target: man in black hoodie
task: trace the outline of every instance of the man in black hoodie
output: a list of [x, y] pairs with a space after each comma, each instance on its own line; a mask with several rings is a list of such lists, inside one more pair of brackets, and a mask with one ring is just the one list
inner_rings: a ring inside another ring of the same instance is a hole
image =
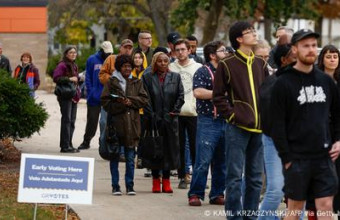
[[288, 210], [286, 219], [298, 219], [305, 202], [308, 199], [314, 199], [319, 216], [328, 219], [332, 219], [332, 205], [333, 197], [337, 192], [337, 188], [338, 182], [333, 162], [338, 158], [340, 150], [340, 141], [331, 142], [330, 125], [334, 133], [334, 140], [340, 140], [340, 97], [335, 84], [332, 79], [321, 71], [314, 67], [314, 63], [317, 58], [317, 39], [320, 34], [304, 29], [295, 33], [292, 38], [292, 52], [296, 54], [297, 58], [297, 62], [286, 68], [278, 78], [274, 86], [271, 101], [272, 109], [275, 113], [272, 117], [272, 128], [271, 135], [283, 164], [283, 172], [285, 181], [284, 190], [285, 194], [288, 198]]

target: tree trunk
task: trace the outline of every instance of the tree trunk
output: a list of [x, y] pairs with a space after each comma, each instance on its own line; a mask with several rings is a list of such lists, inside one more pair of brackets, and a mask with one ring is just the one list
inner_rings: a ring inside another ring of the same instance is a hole
[[170, 31], [169, 12], [170, 11], [173, 0], [160, 1], [158, 0], [148, 0], [148, 5], [150, 9], [150, 17], [154, 24], [158, 39], [159, 45], [160, 46], [167, 46], [167, 42], [166, 38], [169, 31]]
[[264, 33], [265, 31], [264, 35], [265, 35], [264, 37], [268, 42], [271, 46], [272, 44], [271, 40], [272, 38], [272, 22], [270, 18], [264, 18]]
[[321, 15], [318, 20], [316, 22], [315, 28], [315, 32], [319, 33], [321, 37], [318, 39], [318, 45], [321, 46], [322, 44], [323, 39], [321, 38], [323, 38], [322, 35], [322, 28], [323, 18]]
[[211, 0], [210, 5], [210, 9], [207, 17], [205, 21], [204, 29], [203, 30], [203, 38], [201, 44], [203, 45], [213, 40], [215, 36], [217, 30], [219, 18], [222, 11], [223, 5], [223, 0]]

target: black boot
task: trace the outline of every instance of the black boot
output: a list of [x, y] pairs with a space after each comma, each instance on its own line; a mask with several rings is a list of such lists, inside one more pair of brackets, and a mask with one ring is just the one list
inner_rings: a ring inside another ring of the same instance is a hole
[[83, 142], [78, 148], [78, 150], [85, 150], [90, 148], [90, 147], [89, 143], [85, 142]]

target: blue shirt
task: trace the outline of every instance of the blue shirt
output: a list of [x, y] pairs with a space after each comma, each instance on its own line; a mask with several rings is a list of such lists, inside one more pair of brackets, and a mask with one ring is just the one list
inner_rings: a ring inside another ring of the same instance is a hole
[[[215, 74], [216, 69], [210, 62], [206, 64], [206, 65], [199, 68], [194, 75], [193, 80], [193, 90], [197, 88], [203, 88], [209, 90], [213, 90], [213, 84], [211, 75], [208, 70], [206, 66], [208, 66], [213, 74]], [[208, 100], [198, 99], [197, 97], [196, 102], [196, 110], [197, 114], [200, 114], [214, 116], [214, 107], [212, 101], [212, 99]]]

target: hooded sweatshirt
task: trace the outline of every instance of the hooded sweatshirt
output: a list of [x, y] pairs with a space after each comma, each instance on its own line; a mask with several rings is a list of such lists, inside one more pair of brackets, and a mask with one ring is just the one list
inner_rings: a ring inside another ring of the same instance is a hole
[[193, 77], [198, 68], [202, 66], [201, 64], [196, 62], [192, 59], [189, 59], [189, 63], [183, 66], [180, 65], [177, 60], [169, 65], [169, 67], [170, 71], [179, 73], [180, 74], [184, 89], [184, 98], [185, 102], [181, 109], [180, 116], [197, 116], [196, 109], [196, 100], [193, 94]]
[[340, 140], [340, 97], [335, 84], [331, 78], [321, 71], [315, 68], [308, 74], [301, 72], [289, 65], [278, 78], [273, 88], [271, 100], [272, 112], [276, 112], [272, 116], [272, 128], [271, 135], [283, 164], [287, 163], [295, 159], [312, 159], [324, 157], [329, 157], [328, 151], [331, 149], [332, 145], [330, 130], [330, 123], [334, 130], [334, 140]]

